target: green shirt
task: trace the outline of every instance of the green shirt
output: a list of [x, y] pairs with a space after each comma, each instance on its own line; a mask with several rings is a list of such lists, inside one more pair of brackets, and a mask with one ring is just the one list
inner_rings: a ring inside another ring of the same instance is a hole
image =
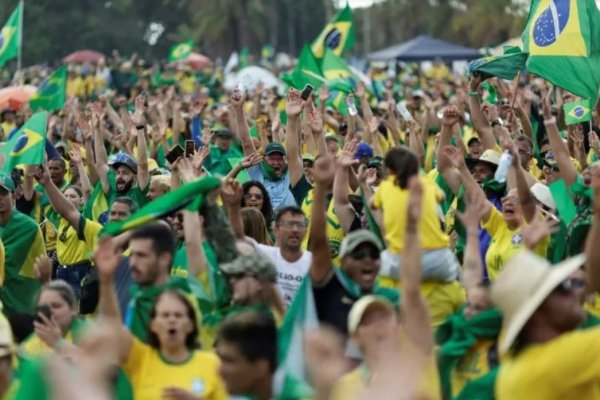
[[110, 169], [107, 176], [109, 184], [109, 191], [107, 195], [108, 199], [109, 207], [110, 210], [110, 207], [118, 197], [127, 197], [133, 200], [137, 204], [138, 208], [143, 206], [149, 202], [148, 193], [149, 187], [149, 183], [146, 188], [141, 189], [135, 183], [127, 192], [123, 193], [118, 192], [117, 188], [116, 175], [113, 169]]

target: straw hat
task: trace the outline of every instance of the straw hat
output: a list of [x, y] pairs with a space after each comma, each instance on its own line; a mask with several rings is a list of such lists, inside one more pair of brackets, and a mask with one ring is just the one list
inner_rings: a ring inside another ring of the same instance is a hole
[[500, 337], [499, 347], [500, 353], [506, 353], [522, 329], [533, 314], [556, 287], [572, 273], [582, 266], [586, 259], [585, 253], [578, 255], [553, 266], [546, 260], [529, 251], [522, 251], [512, 258], [506, 267], [492, 285], [491, 290], [492, 301], [503, 314], [503, 333]]

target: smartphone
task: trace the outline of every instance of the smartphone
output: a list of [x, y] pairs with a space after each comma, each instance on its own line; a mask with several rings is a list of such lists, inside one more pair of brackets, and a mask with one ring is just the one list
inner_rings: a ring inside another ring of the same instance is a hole
[[193, 140], [186, 140], [185, 143], [185, 157], [188, 158], [194, 157], [193, 156], [195, 152], [195, 144]]
[[358, 111], [353, 98], [352, 96], [346, 96], [345, 98], [345, 102], [350, 116], [356, 116], [358, 112]]
[[312, 85], [308, 84], [306, 84], [301, 94], [301, 98], [304, 100], [307, 100], [311, 94], [314, 89], [314, 88]]
[[408, 122], [408, 121], [412, 120], [412, 116], [408, 110], [405, 103], [403, 102], [401, 102], [397, 104], [397, 110], [400, 114], [404, 120]]
[[166, 156], [166, 158], [170, 164], [173, 164], [176, 160], [184, 155], [184, 150], [182, 146], [181, 145], [177, 145], [172, 148]]
[[50, 307], [47, 305], [43, 305], [36, 307], [36, 311], [34, 319], [37, 322], [42, 323], [44, 322], [40, 316], [39, 315], [39, 314], [43, 314], [46, 318], [51, 319], [52, 313]]

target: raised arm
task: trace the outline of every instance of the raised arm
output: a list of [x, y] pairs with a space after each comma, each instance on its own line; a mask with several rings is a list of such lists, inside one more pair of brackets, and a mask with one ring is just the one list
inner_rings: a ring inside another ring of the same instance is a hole
[[551, 102], [550, 98], [551, 92], [549, 89], [548, 92], [544, 98], [543, 103], [543, 110], [544, 123], [547, 132], [550, 145], [559, 168], [559, 174], [564, 180], [567, 186], [571, 186], [577, 180], [577, 171], [570, 158], [568, 147], [563, 141], [558, 128], [556, 118], [551, 115]]
[[85, 202], [87, 202], [91, 193], [91, 186], [89, 178], [87, 174], [81, 157], [80, 148], [78, 144], [74, 144], [72, 149], [69, 154], [71, 163], [75, 164], [79, 175], [79, 181], [81, 185], [81, 188]]
[[245, 95], [239, 89], [235, 89], [229, 99], [230, 106], [237, 128], [237, 133], [241, 142], [244, 155], [247, 156], [256, 152], [257, 151], [250, 135], [245, 113], [243, 106], [244, 106]]
[[288, 167], [290, 183], [291, 188], [295, 186], [301, 178], [303, 174], [303, 165], [301, 156], [300, 141], [300, 116], [304, 103], [301, 97], [301, 93], [292, 88], [288, 91], [286, 103], [286, 112], [288, 119], [286, 133], [286, 146]]
[[454, 194], [458, 194], [460, 190], [462, 183], [460, 176], [456, 169], [453, 166], [451, 160], [447, 158], [443, 151], [446, 147], [451, 146], [452, 129], [458, 122], [458, 114], [456, 108], [453, 106], [448, 106], [444, 111], [442, 122], [442, 126], [437, 151], [437, 168], [440, 173]]
[[99, 318], [104, 323], [110, 326], [115, 334], [119, 336], [119, 349], [118, 353], [120, 362], [126, 361], [131, 349], [133, 342], [133, 336], [129, 331], [122, 323], [114, 282], [114, 275], [118, 267], [120, 258], [118, 250], [110, 237], [105, 237], [100, 240], [98, 248], [94, 256], [95, 262], [99, 275], [99, 299], [98, 312]]
[[428, 309], [421, 290], [421, 247], [419, 235], [419, 222], [422, 212], [422, 206], [423, 188], [418, 176], [413, 176], [408, 185], [410, 194], [407, 211], [407, 221], [405, 239], [405, 250], [403, 256], [403, 265], [401, 269], [402, 294], [401, 311], [404, 326], [407, 334], [422, 351], [428, 354], [433, 349], [433, 336], [431, 330]]
[[336, 169], [335, 161], [331, 156], [327, 155], [316, 160], [314, 168], [314, 176], [315, 184], [312, 209], [312, 217], [309, 238], [310, 248], [312, 252], [312, 260], [310, 272], [313, 283], [318, 283], [324, 280], [331, 271], [332, 266], [329, 245], [326, 234], [326, 197], [333, 183]]
[[600, 206], [600, 165], [598, 162], [592, 166], [592, 179], [591, 186], [594, 192], [593, 195], [593, 220], [587, 239], [585, 251], [587, 255], [586, 272], [587, 282], [590, 290], [596, 293], [600, 293]]
[[469, 86], [470, 91], [468, 95], [469, 97], [469, 106], [474, 129], [478, 132], [484, 149], [492, 149], [495, 147], [496, 143], [491, 127], [482, 111], [478, 93], [477, 91], [482, 80], [479, 74], [474, 74], [470, 81]]
[[[138, 95], [135, 100], [135, 111], [132, 117], [132, 121], [137, 131], [137, 162], [138, 166], [137, 173], [137, 179], [138, 187], [142, 190], [146, 189], [148, 186], [150, 178], [149, 174], [148, 165], [147, 140], [146, 139], [146, 126], [144, 122], [145, 99], [145, 95]], [[142, 129], [137, 129], [137, 127], [143, 127]]]
[[349, 232], [355, 217], [356, 213], [348, 198], [349, 194], [349, 170], [359, 162], [353, 158], [356, 150], [357, 141], [352, 141], [345, 144], [343, 150], [340, 154], [338, 160], [338, 166], [334, 180], [333, 193], [334, 209], [340, 223], [345, 233]]
[[81, 214], [77, 209], [63, 194], [50, 179], [50, 175], [46, 165], [44, 165], [41, 178], [40, 183], [44, 188], [49, 199], [52, 207], [57, 213], [67, 220], [70, 225], [77, 231], [79, 231], [79, 223]]
[[96, 169], [98, 173], [98, 177], [101, 183], [103, 191], [106, 195], [110, 191], [110, 187], [108, 179], [109, 168], [108, 163], [108, 159], [100, 127], [100, 120], [101, 116], [100, 111], [100, 106], [95, 103], [92, 106], [92, 115], [91, 120], [92, 130], [94, 135], [96, 163]]
[[481, 257], [479, 232], [480, 224], [482, 217], [485, 213], [487, 200], [482, 195], [476, 195], [468, 199], [468, 203], [464, 213], [458, 211], [457, 215], [464, 226], [466, 230], [466, 244], [463, 262], [463, 273], [462, 277], [463, 287], [468, 290], [480, 284], [483, 278], [483, 265]]
[[514, 172], [517, 191], [521, 208], [526, 222], [531, 223], [534, 219], [537, 212], [536, 201], [530, 190], [530, 185], [527, 179], [525, 171], [521, 165], [521, 159], [516, 147], [512, 141], [508, 141], [505, 146], [511, 153], [513, 157], [512, 168]]
[[232, 179], [223, 181], [221, 192], [221, 198], [227, 211], [233, 232], [237, 238], [245, 238], [245, 229], [241, 212], [241, 203], [243, 195], [243, 189], [240, 183]]

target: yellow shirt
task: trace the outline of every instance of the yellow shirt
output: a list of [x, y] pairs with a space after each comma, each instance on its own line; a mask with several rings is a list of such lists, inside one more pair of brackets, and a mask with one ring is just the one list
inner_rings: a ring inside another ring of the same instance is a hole
[[70, 225], [66, 219], [62, 218], [61, 217], [57, 234], [56, 248], [59, 264], [64, 265], [71, 265], [91, 260], [90, 254], [91, 250], [83, 239], [83, 237], [80, 238], [75, 229]]
[[164, 360], [159, 351], [140, 341], [134, 337], [132, 347], [127, 360], [122, 367], [130, 380], [135, 400], [152, 400], [163, 399], [162, 392], [166, 387], [176, 387], [184, 389], [205, 400], [226, 400], [228, 396], [218, 372], [219, 364], [219, 358], [213, 353], [199, 350], [193, 351], [189, 359], [180, 363], [172, 363]]
[[575, 331], [561, 335], [557, 338], [546, 343], [531, 345], [514, 358], [504, 359], [498, 375], [495, 392], [497, 400], [580, 400], [600, 400], [600, 329], [596, 328]]
[[[405, 238], [407, 208], [409, 196], [409, 191], [396, 185], [394, 176], [390, 176], [382, 181], [373, 198], [374, 206], [383, 210], [383, 222], [385, 230], [385, 237], [391, 252], [400, 255], [403, 251]], [[435, 182], [426, 177], [420, 177], [423, 187], [423, 210], [420, 222], [420, 237], [422, 250], [431, 250], [449, 247], [449, 236], [441, 229], [441, 222], [438, 216], [438, 202], [443, 199], [443, 194]]]
[[488, 361], [490, 352], [496, 345], [496, 339], [478, 339], [476, 343], [471, 347], [465, 356], [460, 359], [456, 366], [452, 371], [451, 380], [452, 378], [452, 395], [453, 397], [457, 396], [468, 382], [479, 378], [490, 371], [490, 365]]
[[87, 247], [87, 251], [92, 252], [96, 250], [98, 242], [99, 237], [99, 233], [103, 226], [99, 223], [85, 218], [81, 216], [79, 224], [80, 236], [83, 237]]
[[[509, 229], [500, 211], [493, 207], [492, 208], [489, 219], [481, 226], [488, 232], [491, 237], [491, 242], [486, 254], [486, 264], [488, 275], [490, 280], [494, 280], [503, 269], [507, 262], [517, 253], [523, 248], [523, 242], [521, 226], [514, 230]], [[544, 258], [545, 258], [550, 239], [546, 236], [538, 245], [535, 249], [535, 253]]]

